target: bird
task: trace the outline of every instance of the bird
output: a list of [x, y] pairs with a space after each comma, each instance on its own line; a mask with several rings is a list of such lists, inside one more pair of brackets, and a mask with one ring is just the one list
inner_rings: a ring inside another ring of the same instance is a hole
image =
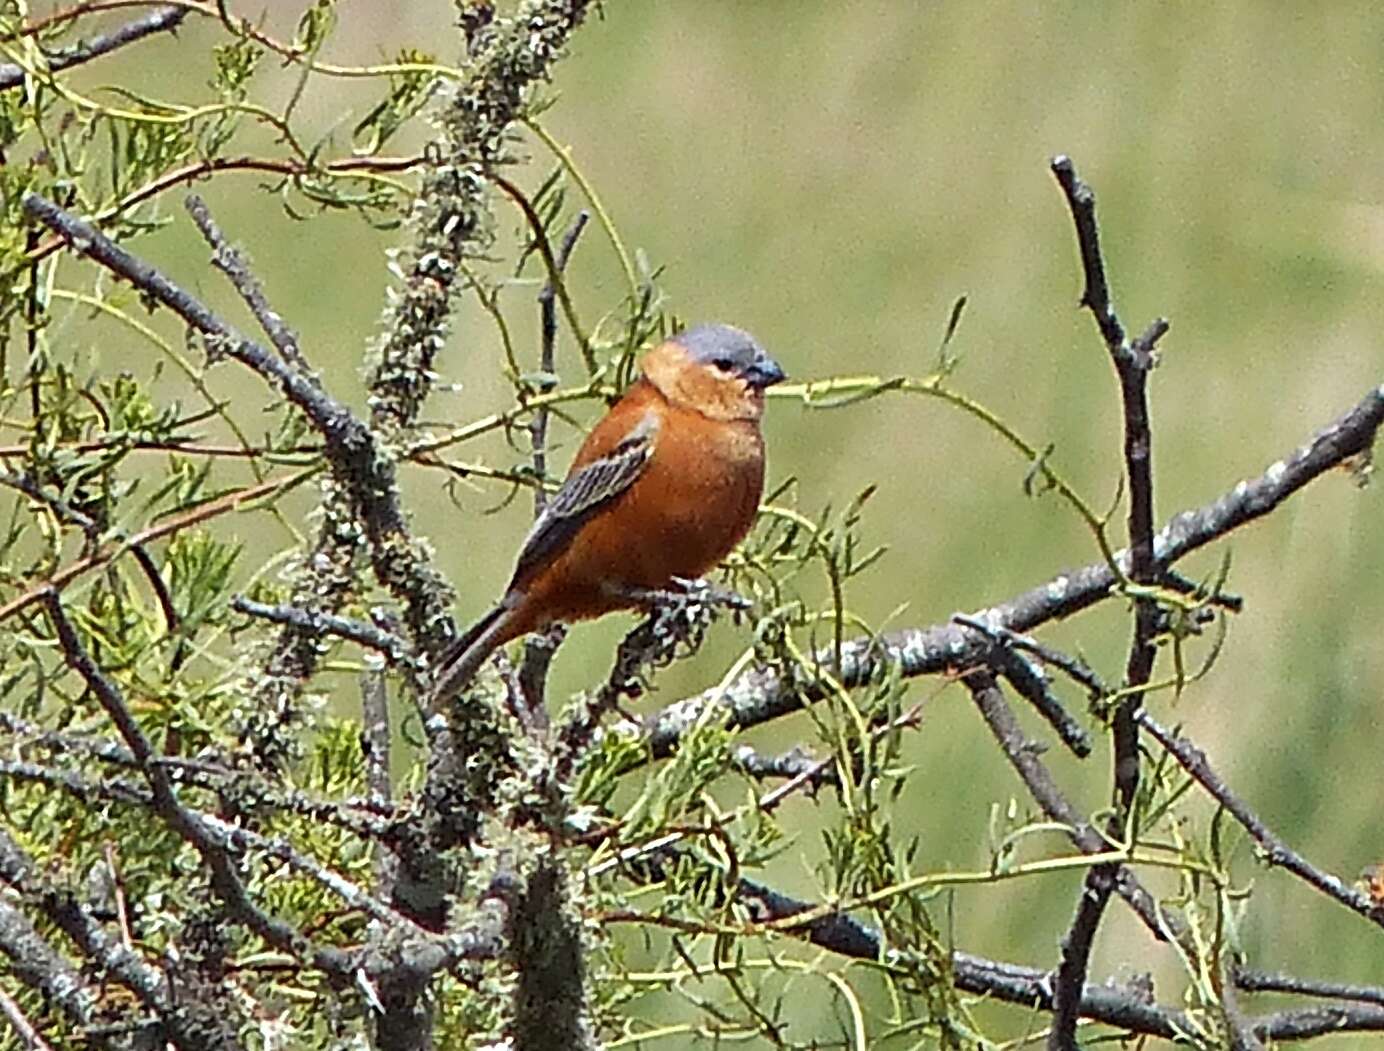
[[761, 426], [767, 388], [786, 379], [784, 370], [749, 333], [726, 323], [690, 326], [649, 351], [640, 361], [640, 375], [590, 432], [576, 453], [563, 484], [538, 516], [521, 547], [510, 582], [499, 602], [445, 648], [439, 659], [433, 689], [434, 701], [444, 700], [464, 690], [494, 651], [512, 640], [555, 624], [592, 619], [610, 612], [650, 605], [655, 596], [676, 590], [714, 568], [747, 534], [758, 510], [765, 474], [765, 446]]

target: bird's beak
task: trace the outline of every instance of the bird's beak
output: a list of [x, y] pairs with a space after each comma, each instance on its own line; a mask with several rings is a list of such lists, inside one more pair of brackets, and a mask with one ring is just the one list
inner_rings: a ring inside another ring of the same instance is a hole
[[750, 387], [761, 390], [787, 379], [786, 374], [776, 360], [761, 351], [756, 356], [749, 368], [745, 370], [744, 376]]

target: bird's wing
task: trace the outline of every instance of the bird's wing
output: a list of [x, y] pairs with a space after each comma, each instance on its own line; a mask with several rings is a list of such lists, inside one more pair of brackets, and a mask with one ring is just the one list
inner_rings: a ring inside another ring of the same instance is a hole
[[514, 574], [516, 584], [533, 569], [549, 562], [566, 548], [585, 522], [599, 510], [628, 489], [642, 474], [652, 454], [658, 427], [658, 417], [649, 411], [608, 453], [573, 469], [559, 490], [550, 500], [528, 535], [519, 555]]

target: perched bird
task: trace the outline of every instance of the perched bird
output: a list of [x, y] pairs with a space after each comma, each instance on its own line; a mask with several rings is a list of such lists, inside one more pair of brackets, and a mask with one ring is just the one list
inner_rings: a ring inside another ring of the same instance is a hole
[[509, 641], [552, 624], [594, 618], [609, 612], [648, 604], [650, 594], [676, 587], [680, 580], [699, 577], [720, 562], [748, 532], [759, 505], [764, 479], [764, 443], [760, 427], [766, 388], [786, 378], [782, 368], [748, 333], [728, 325], [710, 324], [687, 329], [649, 352], [641, 361], [641, 376], [588, 435], [575, 457], [564, 482], [535, 523], [522, 546], [509, 587], [497, 605], [450, 645], [439, 664], [434, 697], [447, 698], [468, 684], [492, 652]]

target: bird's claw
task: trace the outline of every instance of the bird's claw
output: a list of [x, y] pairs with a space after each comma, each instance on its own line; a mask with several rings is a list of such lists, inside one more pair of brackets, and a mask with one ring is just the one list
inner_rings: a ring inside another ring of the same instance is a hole
[[617, 595], [651, 612], [681, 610], [696, 605], [715, 608], [719, 607], [738, 611], [749, 610], [753, 604], [751, 600], [735, 592], [718, 587], [703, 579], [673, 577], [669, 579], [673, 587], [665, 588], [645, 588], [633, 587], [620, 589]]
[[698, 601], [711, 606], [718, 606], [734, 610], [747, 610], [753, 607], [752, 600], [734, 591], [717, 586], [704, 579], [673, 577], [671, 582], [682, 589], [682, 601]]

